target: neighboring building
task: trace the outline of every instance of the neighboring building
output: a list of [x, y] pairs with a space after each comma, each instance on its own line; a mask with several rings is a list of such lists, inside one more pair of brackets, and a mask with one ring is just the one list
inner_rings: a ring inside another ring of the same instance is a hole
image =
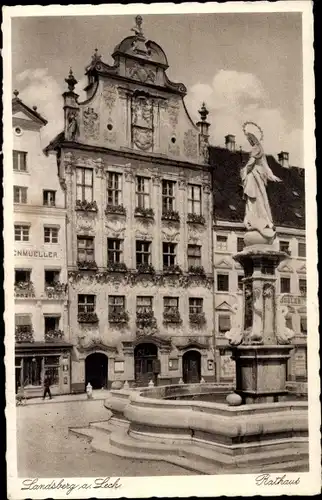
[[[247, 162], [248, 153], [235, 150], [235, 137], [229, 134], [226, 138], [226, 148], [210, 147], [210, 161], [213, 173], [214, 207], [214, 284], [215, 333], [217, 380], [231, 380], [234, 376], [234, 363], [231, 359], [231, 351], [225, 338], [225, 332], [243, 322], [240, 314], [243, 309], [243, 272], [242, 268], [232, 257], [243, 248], [244, 227], [243, 222], [245, 208], [239, 168]], [[278, 155], [279, 164], [272, 155], [267, 156], [268, 163], [274, 174], [282, 179], [282, 183], [268, 183], [268, 196], [270, 201], [273, 219], [277, 230], [277, 236], [274, 246], [289, 253], [289, 259], [283, 261], [278, 268], [277, 279], [278, 301], [288, 305], [287, 325], [297, 333], [294, 340], [295, 348], [292, 352], [288, 376], [289, 380], [306, 380], [306, 375], [306, 259], [305, 226], [305, 200], [304, 169], [288, 166], [288, 153], [283, 152]]]
[[142, 19], [138, 16], [136, 20], [135, 35], [125, 38], [113, 51], [114, 66], [104, 63], [96, 51], [86, 71], [88, 80], [86, 101], [79, 102], [74, 90], [76, 83], [72, 71], [66, 80], [69, 89], [64, 94], [65, 130], [54, 139], [46, 149], [47, 153], [56, 152], [60, 179], [65, 187], [67, 210], [67, 260], [69, 277], [70, 337], [74, 345], [75, 359], [72, 364], [72, 391], [83, 391], [88, 381], [95, 387], [110, 386], [113, 381], [121, 380], [144, 385], [150, 380], [162, 384], [183, 381], [215, 380], [213, 344], [212, 201], [210, 172], [208, 162], [208, 134], [207, 111], [203, 105], [200, 111], [200, 120], [196, 126], [189, 116], [184, 103], [186, 89], [183, 84], [171, 82], [165, 73], [168, 67], [166, 55], [155, 42], [146, 40], [142, 32]]
[[51, 376], [53, 393], [68, 393], [70, 389], [70, 351], [71, 345], [67, 343], [63, 333], [67, 331], [68, 318], [67, 311], [65, 241], [65, 221], [64, 194], [59, 183], [56, 164], [42, 153], [40, 131], [47, 122], [37, 111], [36, 107], [30, 108], [20, 99], [16, 90], [12, 102], [13, 124], [13, 172], [14, 184], [13, 188], [14, 208], [14, 247], [12, 251], [14, 257], [15, 273], [15, 341], [16, 390], [23, 385], [28, 395], [40, 395], [45, 372]]

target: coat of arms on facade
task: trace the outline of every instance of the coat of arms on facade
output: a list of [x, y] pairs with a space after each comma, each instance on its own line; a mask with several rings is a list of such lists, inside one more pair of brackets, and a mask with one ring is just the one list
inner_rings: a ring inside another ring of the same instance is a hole
[[151, 100], [143, 96], [139, 96], [132, 100], [132, 139], [135, 146], [142, 150], [148, 150], [152, 148], [153, 142], [153, 106]]
[[136, 63], [132, 65], [128, 66], [127, 71], [129, 77], [139, 81], [143, 83], [155, 83], [156, 74], [153, 70]]
[[197, 156], [198, 150], [197, 135], [194, 131], [190, 129], [190, 130], [186, 131], [184, 135], [184, 151], [185, 155], [189, 157], [196, 158]]
[[84, 110], [83, 114], [84, 132], [86, 138], [88, 138], [97, 139], [99, 135], [99, 117], [98, 113], [95, 112], [93, 108], [88, 107]]

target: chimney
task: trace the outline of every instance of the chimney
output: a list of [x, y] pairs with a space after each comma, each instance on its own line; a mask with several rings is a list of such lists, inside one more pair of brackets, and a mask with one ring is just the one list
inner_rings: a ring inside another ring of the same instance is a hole
[[226, 148], [230, 151], [234, 152], [236, 147], [235, 139], [235, 135], [229, 134], [225, 136], [225, 142]]
[[281, 166], [285, 168], [289, 168], [289, 153], [287, 152], [281, 151], [278, 155], [278, 161], [281, 165]]

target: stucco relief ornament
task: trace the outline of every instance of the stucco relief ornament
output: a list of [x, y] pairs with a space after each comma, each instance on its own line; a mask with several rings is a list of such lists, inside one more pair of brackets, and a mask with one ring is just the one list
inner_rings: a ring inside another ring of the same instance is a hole
[[141, 130], [137, 128], [133, 130], [133, 142], [139, 149], [143, 150], [147, 150], [151, 148], [152, 146], [153, 141], [153, 137], [152, 130]]
[[140, 64], [136, 63], [133, 64], [133, 65], [128, 68], [128, 76], [132, 78], [138, 80], [143, 83], [154, 83], [156, 78], [156, 76], [155, 72], [148, 68], [146, 68]]
[[[243, 126], [243, 130], [252, 148], [249, 159], [246, 165], [241, 168], [241, 177], [246, 204], [244, 222], [247, 231], [257, 232], [263, 241], [257, 240], [251, 243], [272, 243], [276, 233], [273, 221], [266, 189], [267, 181], [280, 182], [282, 180], [275, 176], [268, 165], [265, 153], [261, 143], [263, 139], [263, 131], [255, 122], [245, 122]], [[255, 127], [260, 135], [259, 140], [255, 134], [249, 131], [250, 126]]]
[[116, 102], [117, 96], [117, 91], [115, 85], [111, 84], [105, 84], [103, 88], [102, 95], [106, 106], [109, 112], [110, 114]]
[[148, 128], [152, 127], [152, 115], [153, 109], [151, 100], [144, 97], [138, 97], [133, 100], [132, 104], [133, 118], [133, 125]]
[[88, 108], [84, 110], [83, 114], [84, 130], [85, 137], [95, 139], [97, 139], [99, 134], [99, 117], [98, 113], [95, 112], [93, 108]]
[[202, 159], [205, 164], [209, 163], [209, 146], [208, 137], [203, 135], [200, 135], [199, 148]]
[[170, 125], [171, 125], [173, 129], [178, 125], [179, 110], [180, 108], [179, 102], [176, 100], [170, 100], [168, 103], [167, 108]]
[[79, 231], [89, 231], [93, 230], [94, 223], [93, 216], [89, 216], [89, 214], [85, 214], [81, 212], [77, 212], [76, 225], [76, 230]]
[[184, 151], [185, 155], [189, 157], [196, 158], [198, 153], [198, 150], [197, 135], [194, 131], [190, 129], [190, 130], [186, 131], [184, 135]]

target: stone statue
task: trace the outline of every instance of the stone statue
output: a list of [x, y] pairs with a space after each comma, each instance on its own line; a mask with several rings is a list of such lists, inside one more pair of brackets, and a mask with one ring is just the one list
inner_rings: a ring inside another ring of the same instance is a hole
[[243, 318], [243, 310], [241, 306], [237, 303], [235, 303], [232, 307], [235, 317], [234, 325], [230, 330], [225, 333], [225, 338], [230, 342], [228, 343], [232, 346], [237, 346], [241, 344], [243, 340], [244, 335], [243, 332], [243, 324], [242, 326]]
[[78, 132], [78, 126], [77, 115], [75, 111], [70, 111], [67, 117], [67, 124], [66, 139], [69, 140], [73, 140], [75, 139]]
[[291, 341], [295, 335], [295, 332], [291, 329], [286, 326], [286, 317], [288, 313], [288, 307], [286, 306], [282, 306], [281, 308], [277, 310], [277, 322], [276, 337], [278, 344], [283, 345], [292, 343], [291, 342]]
[[[243, 128], [246, 136], [252, 148], [248, 162], [241, 170], [241, 176], [244, 194], [246, 201], [246, 205], [244, 222], [245, 226], [248, 231], [257, 231], [265, 238], [270, 238], [274, 235], [275, 230], [268, 198], [266, 190], [267, 181], [280, 182], [282, 180], [275, 176], [268, 165], [264, 151], [260, 141], [253, 133], [246, 131], [246, 124], [258, 125], [247, 121]], [[261, 132], [261, 141], [263, 136]]]
[[136, 23], [134, 27], [130, 29], [132, 30], [130, 31], [134, 31], [135, 35], [141, 37], [143, 37], [142, 24], [143, 20], [142, 16], [138, 15], [135, 18], [135, 23]]

